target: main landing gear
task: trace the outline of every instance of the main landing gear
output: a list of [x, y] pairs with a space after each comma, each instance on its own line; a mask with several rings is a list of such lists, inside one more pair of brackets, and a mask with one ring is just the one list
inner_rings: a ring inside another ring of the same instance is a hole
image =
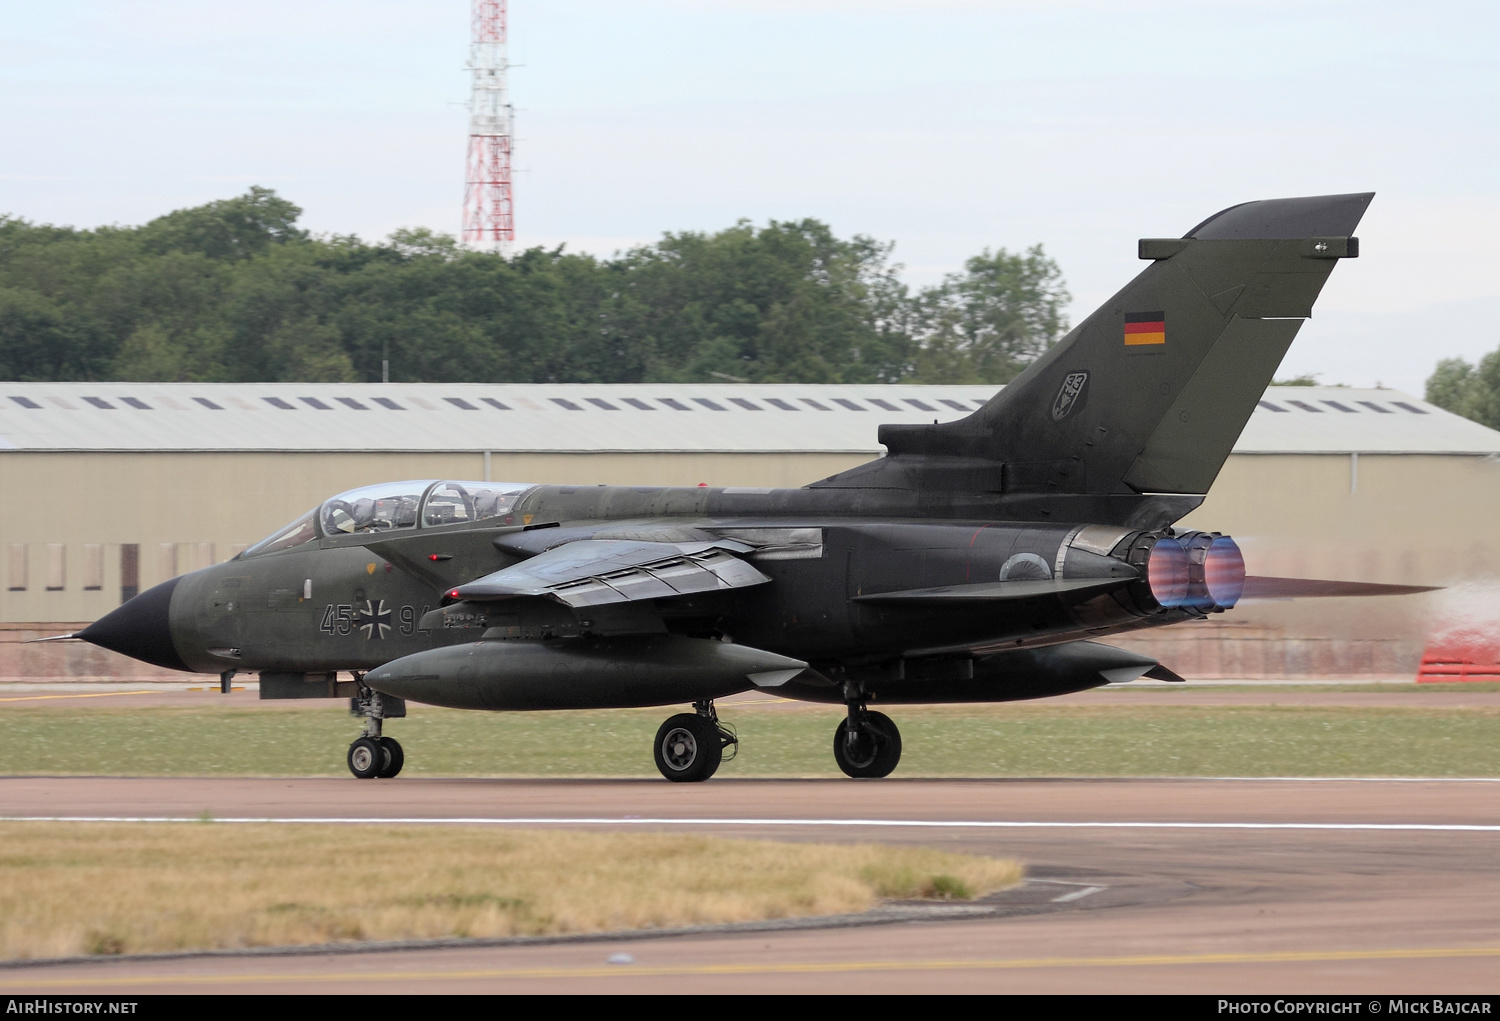
[[[694, 703], [695, 712], [675, 715], [666, 720], [657, 731], [653, 748], [655, 762], [663, 777], [675, 782], [695, 782], [710, 779], [726, 758], [732, 759], [738, 748], [738, 739], [732, 727], [719, 721], [712, 700]], [[834, 736], [834, 756], [841, 770], [851, 778], [882, 778], [893, 772], [900, 760], [902, 749], [901, 735], [895, 723], [885, 714], [867, 709], [862, 691], [850, 684], [845, 691], [848, 717], [839, 723]]]
[[404, 764], [404, 751], [396, 739], [382, 736], [383, 719], [405, 717], [405, 706], [403, 700], [384, 695], [364, 685], [362, 675], [356, 673], [355, 678], [359, 686], [357, 695], [351, 699], [351, 715], [365, 718], [364, 733], [349, 746], [347, 761], [351, 773], [358, 779], [392, 778], [399, 774]]
[[899, 762], [902, 749], [900, 733], [894, 722], [884, 714], [866, 709], [862, 693], [852, 685], [846, 685], [845, 696], [848, 715], [837, 727], [834, 738], [834, 756], [841, 770], [851, 778], [880, 778], [889, 775]]
[[729, 760], [737, 753], [738, 743], [734, 729], [718, 720], [712, 699], [694, 703], [695, 713], [674, 715], [665, 721], [657, 732], [653, 748], [655, 763], [664, 777], [675, 782], [694, 782], [706, 780], [713, 775], [725, 759], [725, 749], [729, 749]]

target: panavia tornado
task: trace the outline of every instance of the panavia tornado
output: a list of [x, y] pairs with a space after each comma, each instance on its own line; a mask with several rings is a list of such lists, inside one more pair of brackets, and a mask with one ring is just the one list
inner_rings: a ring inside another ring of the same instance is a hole
[[834, 759], [849, 777], [885, 777], [897, 767], [903, 745], [895, 722], [871, 706], [1033, 699], [1139, 678], [1182, 679], [1154, 660], [1093, 639], [1207, 617], [1254, 595], [1398, 594], [1419, 588], [1248, 577], [1236, 542], [1222, 534], [1173, 527], [1201, 503], [1337, 261], [1359, 254], [1354, 232], [1372, 193], [1251, 201], [1215, 214], [1179, 238], [1140, 240], [1143, 271], [972, 416], [946, 424], [882, 426], [886, 456], [799, 489], [584, 487], [435, 480], [392, 483], [339, 494], [226, 563], [178, 577], [139, 595], [73, 637], [161, 666], [212, 674], [259, 671], [261, 698], [347, 697], [365, 729], [347, 752], [356, 778], [396, 776], [405, 754], [382, 724], [405, 715], [406, 702], [495, 711], [689, 705], [657, 731], [653, 757], [668, 780], [707, 780], [738, 740], [717, 715], [714, 700], [753, 689], [846, 707], [833, 739]]

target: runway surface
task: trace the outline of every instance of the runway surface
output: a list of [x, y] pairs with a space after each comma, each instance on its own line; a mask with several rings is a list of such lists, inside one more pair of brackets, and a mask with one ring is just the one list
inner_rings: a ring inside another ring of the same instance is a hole
[[85, 817], [371, 820], [488, 820], [490, 825], [625, 827], [805, 841], [912, 843], [1022, 859], [1032, 882], [981, 917], [956, 904], [945, 917], [826, 929], [717, 933], [517, 946], [395, 950], [353, 955], [227, 956], [0, 968], [0, 993], [292, 992], [957, 992], [1432, 993], [1500, 992], [1500, 783], [1477, 781], [1283, 780], [1068, 780], [902, 781], [718, 780], [691, 786], [648, 780], [458, 780], [0, 778], [0, 816]]

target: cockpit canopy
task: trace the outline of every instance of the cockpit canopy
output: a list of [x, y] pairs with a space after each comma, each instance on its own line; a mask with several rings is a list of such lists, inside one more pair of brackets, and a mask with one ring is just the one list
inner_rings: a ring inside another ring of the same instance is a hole
[[320, 538], [393, 531], [486, 520], [506, 516], [522, 493], [531, 488], [531, 484], [442, 480], [416, 480], [367, 486], [336, 495], [246, 550], [242, 558], [291, 548]]

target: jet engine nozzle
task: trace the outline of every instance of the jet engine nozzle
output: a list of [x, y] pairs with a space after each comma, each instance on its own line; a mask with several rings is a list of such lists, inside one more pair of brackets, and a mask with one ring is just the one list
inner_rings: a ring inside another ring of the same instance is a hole
[[1246, 573], [1242, 552], [1233, 538], [1217, 533], [1192, 532], [1178, 538], [1187, 553], [1190, 581], [1188, 594], [1182, 604], [1205, 610], [1223, 610], [1233, 607], [1244, 594]]
[[1147, 558], [1147, 580], [1151, 595], [1162, 607], [1172, 608], [1184, 605], [1188, 600], [1190, 589], [1190, 561], [1188, 549], [1178, 540], [1170, 536], [1162, 536], [1151, 546]]

